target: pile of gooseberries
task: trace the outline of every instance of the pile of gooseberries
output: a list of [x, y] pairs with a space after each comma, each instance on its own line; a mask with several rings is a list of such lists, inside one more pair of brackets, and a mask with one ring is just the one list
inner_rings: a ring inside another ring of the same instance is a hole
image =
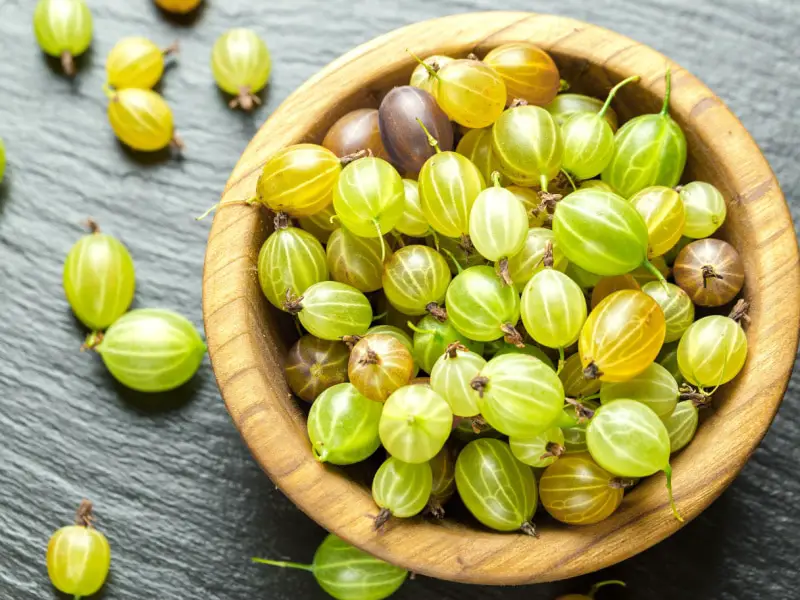
[[664, 509], [683, 520], [672, 494], [671, 455], [690, 443], [715, 390], [741, 372], [747, 355], [747, 303], [739, 298], [745, 279], [743, 259], [729, 242], [709, 238], [727, 218], [723, 193], [706, 181], [681, 183], [687, 154], [685, 135], [669, 114], [671, 74], [667, 69], [661, 111], [622, 121], [611, 105], [638, 77], [621, 80], [598, 99], [575, 93], [563, 94], [557, 65], [532, 44], [518, 43], [493, 49], [484, 59], [435, 56], [419, 59], [410, 84], [389, 90], [377, 109], [358, 109], [339, 118], [320, 144], [306, 142], [284, 148], [266, 161], [251, 201], [272, 211], [274, 226], [258, 257], [258, 278], [268, 303], [294, 320], [301, 335], [286, 358], [286, 380], [293, 395], [311, 404], [307, 430], [313, 455], [321, 462], [343, 466], [366, 460], [382, 446], [387, 455], [372, 480], [375, 530], [418, 515], [441, 518], [450, 499], [457, 497], [480, 524], [498, 531], [537, 534], [532, 520], [539, 504], [553, 520], [578, 527], [610, 518], [641, 479], [662, 473], [666, 482]]

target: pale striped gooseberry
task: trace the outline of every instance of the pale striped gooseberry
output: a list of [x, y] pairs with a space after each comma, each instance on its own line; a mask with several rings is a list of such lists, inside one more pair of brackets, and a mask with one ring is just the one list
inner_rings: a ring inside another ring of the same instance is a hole
[[427, 507], [427, 512], [435, 518], [444, 518], [444, 506], [452, 497], [456, 493], [455, 476], [455, 465], [456, 457], [452, 448], [446, 444], [442, 449], [429, 463], [432, 473], [432, 487], [430, 496]]
[[444, 300], [451, 276], [446, 260], [433, 249], [422, 245], [411, 245], [399, 249], [386, 263], [383, 269], [382, 284], [387, 300], [399, 311], [408, 315], [421, 315], [428, 312], [442, 318], [443, 312], [438, 305]]
[[561, 429], [557, 427], [553, 427], [535, 436], [523, 437], [510, 437], [509, 444], [512, 452], [518, 460], [534, 468], [544, 468], [555, 462], [565, 452], [564, 443], [564, 435]]
[[710, 236], [724, 223], [727, 213], [725, 199], [719, 190], [714, 186], [705, 182], [695, 181], [679, 188], [679, 195], [684, 207], [686, 219], [683, 234], [688, 237], [698, 239]]
[[575, 353], [567, 358], [561, 370], [558, 374], [567, 396], [580, 399], [581, 397], [592, 396], [599, 392], [602, 383], [597, 379], [587, 379], [583, 373], [583, 367], [579, 353]]
[[672, 342], [680, 339], [688, 328], [694, 322], [695, 312], [695, 306], [687, 294], [679, 287], [671, 283], [666, 283], [666, 290], [663, 283], [657, 282], [649, 282], [642, 287], [642, 291], [655, 300], [659, 305], [664, 313], [666, 329], [665, 334], [665, 343]]
[[740, 325], [733, 319], [719, 315], [711, 315], [698, 320], [687, 329], [678, 345], [678, 364], [682, 375], [691, 384], [705, 388], [714, 388], [730, 381], [741, 371], [747, 357], [748, 345], [746, 336]]
[[345, 227], [340, 227], [331, 233], [326, 247], [327, 265], [331, 278], [336, 281], [350, 285], [363, 292], [373, 292], [381, 288], [384, 265], [382, 257], [386, 250], [383, 246], [381, 239], [360, 237], [352, 233]]
[[312, 405], [307, 422], [307, 429], [314, 457], [320, 462], [341, 465], [353, 464], [364, 460], [374, 453], [380, 445], [378, 429], [382, 405], [365, 397], [350, 383], [341, 383], [327, 389], [319, 395]]
[[92, 13], [84, 0], [38, 0], [35, 8], [33, 20], [34, 32], [39, 45], [45, 53], [53, 57], [60, 58], [62, 66], [66, 74], [72, 77], [75, 73], [74, 58], [84, 53], [91, 46], [93, 31]]
[[509, 258], [508, 263], [509, 274], [516, 288], [521, 292], [524, 288], [526, 283], [537, 273], [544, 269], [544, 255], [548, 242], [552, 243], [553, 269], [562, 272], [566, 270], [569, 263], [563, 251], [558, 243], [552, 230], [541, 227], [531, 227], [527, 232], [525, 242], [520, 252]]
[[522, 347], [500, 340], [500, 345], [496, 352], [494, 352], [492, 356], [501, 356], [507, 354], [523, 354], [531, 356], [545, 363], [547, 366], [555, 371], [556, 368], [549, 356], [539, 347], [531, 344], [526, 344]]
[[509, 104], [518, 98], [531, 104], [543, 106], [551, 102], [559, 91], [561, 82], [558, 68], [552, 58], [544, 51], [532, 43], [522, 41], [503, 44], [493, 49], [484, 57], [483, 62], [497, 72], [504, 81], [507, 89], [507, 100]]
[[163, 50], [150, 40], [142, 37], [128, 37], [121, 40], [113, 47], [106, 60], [107, 84], [116, 89], [131, 88], [150, 89], [154, 87], [162, 77], [165, 69], [165, 57], [178, 49], [177, 43]]
[[437, 81], [436, 73], [446, 64], [457, 59], [442, 55], [433, 55], [424, 59], [421, 64], [417, 65], [412, 73], [409, 84], [414, 87], [419, 88], [433, 95], [435, 92]]
[[455, 342], [461, 343], [474, 353], [483, 355], [484, 343], [474, 341], [456, 330], [449, 319], [443, 322], [429, 314], [423, 318], [415, 325], [411, 327], [414, 332], [413, 339], [413, 356], [424, 372], [430, 373], [435, 363], [446, 351], [449, 346]]
[[433, 481], [432, 470], [429, 463], [425, 462], [416, 464], [406, 463], [390, 456], [378, 469], [373, 479], [372, 486], [372, 496], [380, 511], [375, 518], [375, 529], [379, 529], [391, 518], [407, 518], [415, 516], [424, 510], [427, 505], [431, 494]]
[[109, 371], [117, 381], [132, 389], [143, 392], [165, 392], [181, 386], [194, 376], [201, 364], [206, 352], [206, 346], [194, 326], [184, 317], [172, 311], [161, 309], [138, 309], [127, 313], [114, 322], [103, 336], [91, 335], [86, 345], [94, 349], [102, 358]]
[[227, 93], [236, 97], [229, 104], [231, 108], [240, 107], [248, 111], [262, 102], [256, 94], [263, 89], [268, 82], [271, 71], [271, 58], [266, 43], [251, 29], [237, 28], [223, 33], [214, 44], [211, 57], [212, 72], [219, 87]]
[[627, 399], [643, 403], [650, 408], [662, 419], [667, 418], [673, 411], [677, 403], [680, 394], [677, 382], [667, 369], [654, 361], [643, 371], [629, 380], [622, 382], [603, 382], [600, 391], [600, 400], [603, 405], [619, 399]]
[[671, 453], [678, 452], [689, 444], [695, 436], [699, 423], [699, 412], [697, 406], [690, 400], [684, 400], [677, 403], [676, 407], [670, 415], [663, 420], [669, 436]]
[[126, 247], [114, 237], [100, 232], [96, 224], [90, 221], [92, 233], [81, 238], [70, 250], [65, 260], [63, 272], [63, 286], [67, 300], [76, 316], [85, 326], [94, 331], [103, 330], [110, 326], [127, 311], [133, 299], [135, 290], [135, 273], [133, 261]]
[[372, 309], [368, 299], [358, 290], [348, 285], [331, 281], [323, 281], [312, 285], [299, 297], [287, 296], [282, 309], [298, 316], [300, 322], [308, 332], [322, 339], [339, 340], [346, 336], [364, 335], [372, 323]]
[[438, 358], [433, 367], [430, 374], [430, 383], [433, 390], [446, 400], [455, 416], [462, 417], [474, 417], [480, 413], [478, 392], [471, 385], [472, 381], [486, 364], [486, 360], [480, 355], [470, 351], [460, 343], [456, 342], [448, 347], [445, 353]]
[[403, 179], [404, 193], [404, 199], [403, 212], [399, 220], [395, 226], [395, 230], [400, 233], [413, 237], [424, 237], [430, 232], [430, 228], [423, 212], [421, 202], [419, 191], [419, 185], [417, 181], [409, 179]]
[[115, 134], [122, 143], [137, 151], [154, 152], [172, 146], [182, 149], [184, 144], [175, 131], [172, 111], [161, 95], [149, 89], [126, 88], [113, 92], [106, 90], [109, 98], [108, 113], [109, 121]]
[[381, 443], [390, 455], [409, 463], [424, 463], [432, 459], [442, 448], [452, 429], [453, 414], [447, 402], [430, 387], [422, 385], [409, 385], [396, 390], [385, 402], [380, 418], [379, 431]]
[[[492, 173], [500, 170], [500, 164], [494, 153], [492, 141], [492, 131], [490, 127], [480, 129], [473, 129], [467, 132], [457, 145], [456, 152], [468, 158], [479, 170], [484, 179], [487, 183], [491, 181]], [[507, 178], [501, 174], [501, 185], [506, 186], [509, 182]]]
[[[549, 104], [544, 107], [554, 118], [557, 124], [560, 126], [576, 113], [591, 112], [597, 113], [601, 110], [605, 102], [594, 97], [580, 94], [570, 93], [560, 93]], [[616, 113], [613, 108], [609, 107], [605, 114], [605, 118], [614, 132], [618, 127], [618, 119]]]
[[325, 244], [329, 241], [331, 234], [341, 226], [335, 217], [335, 211], [331, 203], [327, 207], [307, 217], [302, 217], [298, 219], [299, 227], [313, 235], [322, 243]]
[[678, 194], [674, 189], [662, 186], [653, 186], [644, 189], [635, 194], [630, 201], [645, 221], [648, 231], [648, 257], [661, 256], [677, 243], [683, 232], [685, 220], [684, 206]]

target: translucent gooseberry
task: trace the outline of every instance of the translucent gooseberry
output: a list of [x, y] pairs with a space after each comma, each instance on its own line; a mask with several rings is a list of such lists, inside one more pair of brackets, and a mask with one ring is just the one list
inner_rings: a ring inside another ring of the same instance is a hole
[[372, 157], [365, 157], [352, 162], [343, 169], [334, 190], [333, 205], [342, 224], [357, 235], [364, 237], [380, 238], [393, 229], [402, 216], [404, 205], [404, 187], [400, 176], [393, 166], [383, 159]]
[[507, 354], [524, 354], [535, 358], [541, 361], [550, 368], [555, 371], [556, 370], [555, 366], [549, 356], [541, 349], [537, 346], [529, 344], [525, 344], [521, 347], [501, 340], [500, 346], [492, 356], [501, 356]]
[[[456, 152], [468, 158], [478, 169], [486, 182], [492, 181], [492, 173], [500, 170], [500, 165], [498, 159], [494, 154], [492, 142], [492, 131], [490, 127], [469, 130], [461, 139], [457, 145]], [[501, 185], [505, 186], [509, 183], [507, 178], [501, 174]]]
[[698, 320], [687, 329], [679, 342], [677, 359], [681, 374], [691, 384], [705, 388], [715, 388], [733, 379], [741, 370], [746, 360], [748, 348], [747, 338], [741, 327], [734, 319], [719, 315], [711, 315]]
[[404, 173], [411, 174], [419, 173], [426, 161], [436, 152], [429, 142], [428, 137], [417, 121], [421, 120], [425, 127], [438, 142], [441, 149], [445, 151], [452, 150], [454, 141], [452, 124], [447, 116], [430, 93], [412, 86], [394, 87], [384, 98], [379, 108], [379, 125], [382, 141], [393, 163]]
[[92, 15], [85, 0], [38, 0], [35, 8], [33, 20], [34, 32], [39, 45], [45, 53], [53, 57], [60, 58], [64, 72], [69, 76], [73, 76], [75, 72], [74, 58], [84, 53], [91, 46], [93, 31], [93, 24]]
[[322, 146], [326, 147], [339, 157], [343, 158], [364, 151], [371, 152], [373, 156], [386, 160], [390, 160], [380, 136], [378, 110], [370, 108], [363, 108], [349, 112], [336, 121], [327, 132], [322, 142]]
[[116, 89], [132, 88], [151, 89], [159, 82], [163, 75], [165, 67], [165, 57], [172, 53], [177, 52], [178, 47], [177, 42], [171, 46], [163, 50], [147, 38], [139, 37], [128, 37], [121, 40], [113, 47], [106, 60], [107, 84]]
[[597, 282], [592, 290], [591, 297], [591, 308], [594, 309], [604, 299], [616, 291], [625, 290], [640, 290], [641, 286], [633, 276], [629, 274], [604, 277]]
[[449, 501], [456, 491], [455, 480], [455, 454], [449, 446], [445, 445], [442, 449], [429, 463], [432, 473], [432, 487], [430, 496], [427, 507], [427, 512], [436, 518], [444, 518], [444, 505]]
[[695, 312], [695, 307], [692, 301], [683, 289], [671, 283], [664, 284], [657, 282], [649, 282], [642, 287], [642, 291], [655, 300], [661, 308], [664, 314], [666, 327], [665, 336], [665, 343], [672, 342], [680, 339], [688, 327], [694, 322]]
[[613, 156], [602, 174], [602, 178], [619, 194], [625, 198], [629, 198], [644, 188], [657, 185], [669, 187], [676, 187], [686, 166], [687, 146], [685, 135], [679, 126], [668, 113], [671, 90], [671, 73], [668, 68], [665, 77], [665, 97], [660, 113], [643, 115], [633, 118], [622, 126], [615, 135]]
[[514, 183], [523, 186], [539, 185], [543, 191], [547, 191], [548, 182], [556, 177], [561, 168], [563, 147], [561, 134], [551, 115], [541, 107], [533, 106], [518, 106], [507, 110], [495, 122], [492, 130], [494, 151], [501, 164], [502, 172]]
[[685, 220], [684, 208], [679, 196], [674, 189], [662, 186], [652, 186], [639, 191], [631, 197], [630, 202], [643, 218], [648, 230], [648, 257], [661, 256], [677, 243], [683, 232]]
[[459, 342], [453, 342], [447, 349], [436, 361], [430, 373], [430, 385], [440, 396], [446, 400], [455, 416], [460, 417], [474, 417], [480, 413], [478, 393], [470, 384], [486, 364], [486, 360], [481, 355], [470, 351]]
[[624, 495], [624, 489], [619, 479], [600, 466], [585, 452], [566, 454], [548, 467], [541, 476], [539, 483], [539, 492], [542, 505], [549, 514], [557, 520], [570, 525], [591, 525], [605, 520], [615, 512], [621, 503]]
[[447, 62], [437, 70], [432, 66], [417, 59], [428, 71], [433, 81], [430, 85], [431, 92], [442, 109], [452, 121], [470, 129], [483, 128], [492, 125], [503, 112], [506, 104], [506, 86], [504, 81], [496, 71], [478, 60], [460, 59]]
[[322, 392], [313, 403], [308, 417], [307, 428], [313, 454], [318, 461], [338, 465], [348, 465], [363, 461], [375, 452], [380, 445], [378, 429], [382, 405], [365, 397], [350, 383], [342, 383], [333, 386]]
[[707, 238], [694, 241], [685, 246], [678, 255], [673, 266], [675, 281], [688, 295], [695, 304], [702, 306], [721, 306], [733, 300], [743, 287], [745, 278], [743, 262], [737, 250], [729, 243], [719, 239]]
[[253, 29], [235, 28], [225, 32], [217, 39], [212, 49], [211, 60], [212, 73], [218, 86], [226, 93], [235, 96], [228, 105], [232, 108], [240, 107], [248, 112], [261, 103], [261, 99], [256, 95], [267, 85], [272, 67], [270, 54], [266, 44]]
[[705, 182], [695, 181], [678, 188], [680, 198], [683, 203], [685, 214], [685, 224], [683, 233], [686, 237], [698, 239], [710, 236], [724, 223], [727, 213], [725, 199], [719, 190], [714, 186]]
[[395, 226], [395, 230], [399, 233], [413, 237], [424, 237], [431, 231], [422, 209], [421, 200], [419, 192], [419, 186], [417, 181], [408, 179], [403, 179], [404, 193], [404, 199], [403, 212], [399, 220]]
[[565, 274], [553, 268], [552, 243], [546, 247], [543, 260], [544, 269], [536, 273], [527, 283], [522, 294], [520, 306], [521, 317], [526, 330], [533, 340], [544, 346], [559, 349], [561, 357], [559, 369], [563, 367], [564, 357], [564, 349], [577, 341], [587, 317], [587, 309], [586, 300], [580, 287]]
[[561, 429], [557, 427], [553, 427], [537, 435], [528, 437], [510, 437], [509, 444], [512, 452], [518, 460], [534, 468], [544, 468], [552, 464], [565, 452], [564, 443], [564, 435]]
[[433, 95], [435, 93], [435, 89], [437, 82], [436, 74], [447, 63], [452, 62], [456, 59], [443, 55], [432, 55], [421, 61], [422, 64], [417, 64], [412, 74], [409, 82], [411, 86], [419, 88]]
[[509, 104], [516, 99], [522, 99], [531, 104], [543, 106], [554, 100], [560, 88], [560, 76], [557, 66], [549, 55], [537, 46], [528, 42], [512, 42], [496, 47], [484, 57], [483, 62], [497, 72], [505, 83], [507, 90], [507, 100]]
[[63, 271], [63, 286], [67, 300], [76, 316], [85, 326], [94, 331], [103, 330], [110, 326], [127, 311], [133, 299], [135, 290], [135, 273], [133, 261], [126, 247], [117, 239], [110, 235], [101, 233], [97, 224], [90, 220], [91, 233], [83, 237], [70, 249], [65, 261]]
[[471, 382], [472, 387], [479, 393], [479, 406], [481, 414], [488, 424], [502, 433], [512, 437], [525, 437], [534, 436], [547, 430], [559, 415], [563, 407], [565, 395], [562, 384], [555, 372], [540, 360], [524, 354], [506, 354], [491, 359]]
[[599, 392], [602, 383], [597, 379], [588, 379], [584, 377], [582, 361], [579, 353], [575, 353], [567, 358], [561, 370], [558, 374], [567, 396], [577, 398], [592, 396]]
[[513, 282], [509, 272], [509, 258], [519, 253], [525, 244], [528, 231], [528, 217], [524, 205], [515, 195], [502, 187], [499, 172], [494, 172], [492, 178], [494, 186], [480, 192], [473, 205], [469, 217], [469, 237], [476, 250], [488, 260], [498, 262], [497, 270], [506, 285], [512, 286]]
[[346, 336], [364, 335], [372, 323], [372, 309], [368, 299], [360, 291], [349, 285], [331, 281], [324, 281], [310, 285], [300, 297], [288, 296], [282, 308], [292, 314], [296, 314], [304, 328], [313, 335], [322, 339], [339, 340]]
[[415, 464], [429, 461], [441, 450], [452, 429], [453, 417], [452, 411], [446, 401], [430, 387], [421, 385], [409, 385], [399, 389], [390, 396], [383, 406], [379, 428], [381, 442], [389, 454], [402, 461]]
[[678, 403], [670, 415], [663, 419], [666, 428], [669, 436], [671, 453], [678, 452], [689, 444], [695, 436], [699, 423], [699, 412], [697, 406], [690, 400], [684, 400]]
[[405, 344], [392, 335], [376, 333], [366, 335], [357, 342], [350, 353], [348, 368], [349, 380], [358, 391], [371, 400], [383, 403], [395, 390], [408, 384], [414, 374], [414, 362], [410, 351]]
[[614, 130], [604, 117], [613, 99], [620, 88], [632, 82], [639, 81], [639, 76], [632, 76], [620, 82], [612, 88], [605, 102], [599, 111], [576, 112], [561, 124], [561, 130], [563, 141], [563, 154], [562, 167], [579, 179], [591, 179], [599, 175], [607, 167], [613, 156], [615, 147]]
[[673, 514], [679, 521], [683, 521], [675, 505], [672, 493], [672, 470], [669, 463], [670, 447], [669, 435], [666, 428], [654, 411], [644, 404], [633, 400], [619, 399], [602, 406], [597, 410], [588, 425], [586, 437], [589, 452], [594, 460], [603, 468], [620, 477], [635, 478], [647, 477], [662, 470], [666, 476], [670, 504]]
[[164, 10], [172, 13], [181, 14], [186, 14], [198, 8], [202, 1], [203, 0], [153, 0], [157, 5]]
[[629, 380], [622, 382], [603, 382], [600, 391], [600, 400], [603, 405], [619, 399], [628, 399], [643, 403], [650, 408], [663, 420], [673, 412], [680, 394], [677, 382], [667, 369], [654, 361], [643, 371]]
[[466, 239], [469, 232], [469, 218], [474, 202], [480, 193], [487, 185], [477, 167], [465, 157], [455, 152], [442, 152], [436, 139], [430, 136], [430, 142], [437, 152], [427, 160], [420, 171], [418, 180], [422, 211], [433, 230], [447, 237], [462, 239], [465, 247], [469, 247]]
[[254, 558], [253, 562], [277, 567], [303, 570], [312, 573], [319, 586], [335, 600], [383, 600], [396, 592], [408, 577], [408, 571], [381, 560], [348, 544], [333, 534], [329, 534], [316, 551], [311, 564], [302, 564], [291, 562]]
[[535, 529], [531, 521], [537, 505], [537, 487], [533, 471], [514, 457], [507, 443], [496, 439], [482, 438], [470, 442], [460, 453], [457, 459], [455, 476], [458, 493], [468, 509], [476, 519], [486, 526], [499, 531], [521, 531], [529, 535], [535, 535]]
[[172, 145], [182, 150], [184, 144], [175, 131], [172, 111], [161, 95], [149, 89], [126, 88], [113, 92], [106, 90], [109, 98], [108, 113], [109, 121], [115, 134], [122, 143], [137, 151], [152, 152], [161, 150]]
[[342, 171], [342, 164], [339, 158], [328, 149], [318, 145], [305, 143], [285, 147], [268, 159], [258, 180], [256, 201], [275, 212], [284, 212], [294, 217], [305, 217], [319, 213], [331, 204], [333, 191]]
[[398, 310], [407, 315], [421, 315], [428, 312], [440, 318], [445, 318], [444, 312], [439, 305], [444, 299], [451, 277], [447, 263], [441, 255], [431, 248], [421, 245], [411, 245], [399, 249], [386, 263], [383, 270], [382, 283], [387, 300]]
[[409, 518], [421, 513], [426, 507], [432, 491], [432, 470], [428, 462], [413, 464], [404, 462], [390, 456], [378, 469], [373, 479], [372, 486], [372, 496], [380, 511], [376, 517], [374, 523], [375, 529], [380, 529], [391, 517], [402, 518]]
[[476, 266], [465, 270], [454, 278], [447, 289], [445, 301], [449, 320], [456, 329], [470, 339], [485, 342], [504, 337], [511, 343], [522, 344], [522, 339], [515, 326], [519, 318], [520, 306], [519, 295], [513, 286], [506, 286], [491, 266]]
[[381, 239], [360, 237], [351, 232], [345, 227], [340, 227], [331, 233], [326, 247], [327, 265], [331, 278], [336, 281], [350, 285], [363, 292], [372, 292], [381, 288], [384, 265], [382, 257], [386, 252]]
[[456, 330], [449, 319], [442, 322], [433, 316], [429, 315], [419, 321], [416, 325], [411, 327], [414, 332], [413, 341], [414, 350], [413, 354], [416, 361], [425, 372], [430, 373], [435, 363], [446, 351], [449, 346], [455, 342], [459, 342], [476, 354], [483, 354], [484, 343], [474, 341]]
[[588, 378], [599, 378], [605, 382], [620, 382], [633, 378], [653, 362], [663, 344], [666, 326], [663, 313], [659, 305], [648, 295], [640, 291], [622, 290], [607, 296], [589, 315], [579, 337], [579, 351], [584, 369], [584, 375]]
[[181, 386], [194, 376], [203, 360], [207, 347], [193, 325], [188, 319], [172, 311], [161, 309], [137, 309], [127, 313], [115, 321], [103, 335], [93, 334], [87, 339], [86, 346], [95, 350], [102, 358], [109, 371], [117, 381], [130, 388], [142, 392], [165, 392]]
[[347, 370], [350, 353], [344, 342], [323, 340], [310, 335], [305, 335], [295, 342], [287, 354], [284, 367], [285, 376], [290, 389], [295, 395], [308, 402], [312, 402], [324, 391], [334, 385], [346, 382], [348, 378]]
[[74, 525], [62, 527], [53, 534], [48, 543], [46, 562], [49, 577], [54, 587], [62, 593], [74, 596], [75, 600], [95, 594], [103, 586], [110, 570], [111, 550], [107, 538], [93, 527], [92, 503], [84, 499], [76, 513], [76, 521]]
[[338, 220], [334, 219], [335, 211], [331, 203], [327, 207], [316, 213], [307, 217], [298, 218], [299, 227], [312, 234], [323, 244], [327, 243], [333, 231], [340, 227]]
[[311, 285], [327, 280], [329, 276], [325, 251], [320, 242], [311, 234], [303, 230], [289, 226], [289, 220], [284, 216], [275, 219], [275, 230], [262, 245], [257, 261], [257, 268], [260, 285], [265, 296], [272, 305], [282, 310], [286, 310], [285, 305], [288, 297], [301, 297]]
[[652, 267], [647, 260], [648, 240], [648, 230], [643, 218], [629, 202], [616, 194], [595, 188], [575, 191], [558, 203], [553, 218], [553, 229], [556, 241], [570, 262], [598, 275], [609, 276], [625, 274], [641, 265]]
[[[594, 97], [580, 94], [568, 93], [560, 93], [551, 102], [544, 107], [553, 117], [558, 125], [560, 126], [572, 116], [578, 113], [589, 112], [597, 113], [603, 108], [605, 102]], [[613, 108], [608, 107], [604, 116], [614, 132], [618, 127], [618, 118]]]

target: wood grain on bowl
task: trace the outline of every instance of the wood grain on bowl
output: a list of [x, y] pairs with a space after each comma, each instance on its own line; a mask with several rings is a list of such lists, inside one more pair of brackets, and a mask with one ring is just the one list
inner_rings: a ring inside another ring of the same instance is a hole
[[[405, 49], [422, 56], [437, 54], [463, 56], [475, 50], [480, 56], [502, 43], [527, 40], [549, 51], [574, 90], [603, 98], [613, 84], [636, 73], [642, 82], [622, 88], [614, 105], [622, 120], [647, 112], [657, 112], [663, 99], [665, 68], [670, 65], [674, 74], [671, 113], [686, 133], [690, 153], [684, 180], [702, 179], [718, 186], [728, 201], [728, 220], [719, 234], [740, 250], [746, 271], [744, 295], [752, 304], [748, 361], [739, 377], [715, 394], [717, 408], [703, 424], [692, 444], [673, 460], [675, 497], [687, 521], [697, 516], [729, 485], [765, 434], [782, 399], [795, 357], [800, 319], [800, 273], [797, 242], [787, 206], [769, 165], [737, 118], [699, 80], [652, 49], [604, 29], [566, 18], [526, 13], [493, 12], [449, 17], [406, 27], [365, 44], [332, 63], [288, 98], [252, 140], [229, 180], [222, 203], [251, 198], [262, 164], [281, 147], [300, 142], [320, 142], [330, 125], [355, 108], [376, 107], [383, 93], [407, 82], [415, 63]], [[265, 212], [233, 203], [218, 210], [210, 235], [204, 274], [204, 316], [213, 367], [228, 410], [257, 461], [281, 489], [313, 519], [350, 542], [382, 558], [424, 575], [472, 583], [523, 584], [573, 577], [614, 564], [648, 548], [680, 528], [669, 511], [663, 477], [655, 475], [626, 495], [619, 510], [606, 521], [585, 528], [543, 524], [540, 538], [490, 532], [475, 524], [415, 520], [396, 524], [377, 536], [367, 515], [377, 512], [368, 490], [337, 469], [318, 464], [311, 454], [303, 416], [284, 381], [281, 364], [288, 343], [294, 339], [291, 324], [264, 300], [255, 271], [257, 253], [271, 227]]]

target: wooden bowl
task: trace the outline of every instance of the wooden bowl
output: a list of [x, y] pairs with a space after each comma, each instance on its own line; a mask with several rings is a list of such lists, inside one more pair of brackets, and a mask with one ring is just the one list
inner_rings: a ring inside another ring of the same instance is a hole
[[[550, 52], [573, 89], [603, 98], [613, 84], [632, 74], [641, 75], [641, 83], [623, 88], [614, 105], [622, 119], [659, 110], [663, 96], [665, 67], [670, 64], [673, 74], [671, 113], [686, 133], [690, 155], [684, 179], [711, 181], [728, 200], [728, 217], [721, 235], [741, 251], [746, 273], [745, 296], [751, 303], [752, 322], [747, 329], [750, 356], [740, 376], [715, 394], [716, 406], [689, 447], [673, 458], [675, 498], [687, 522], [695, 517], [729, 485], [765, 434], [781, 402], [795, 360], [800, 320], [800, 277], [797, 242], [789, 212], [776, 179], [755, 143], [734, 115], [700, 80], [652, 49], [610, 31], [567, 18], [526, 13], [494, 12], [447, 17], [406, 27], [373, 40], [336, 60], [290, 96], [255, 136], [230, 177], [221, 202], [233, 202], [252, 197], [262, 164], [280, 148], [300, 142], [320, 142], [327, 129], [341, 116], [356, 108], [376, 106], [381, 95], [394, 86], [407, 83], [415, 63], [404, 50], [408, 47], [421, 56], [436, 54], [463, 56], [472, 51], [482, 56], [491, 48], [507, 42], [530, 40]], [[272, 227], [266, 211], [234, 204], [219, 209], [209, 237], [204, 276], [204, 315], [210, 355], [221, 392], [231, 416], [259, 464], [290, 499], [323, 527], [378, 557], [424, 575], [463, 582], [487, 584], [524, 584], [569, 578], [604, 568], [637, 554], [677, 531], [681, 526], [670, 514], [662, 475], [653, 476], [629, 493], [614, 516], [588, 528], [560, 526], [542, 519], [541, 538], [492, 532], [473, 521], [433, 523], [420, 519], [394, 523], [385, 533], [375, 534], [369, 515], [377, 513], [368, 488], [338, 468], [320, 465], [311, 454], [303, 413], [291, 396], [282, 372], [282, 357], [297, 333], [264, 299], [256, 275], [257, 253]]]

